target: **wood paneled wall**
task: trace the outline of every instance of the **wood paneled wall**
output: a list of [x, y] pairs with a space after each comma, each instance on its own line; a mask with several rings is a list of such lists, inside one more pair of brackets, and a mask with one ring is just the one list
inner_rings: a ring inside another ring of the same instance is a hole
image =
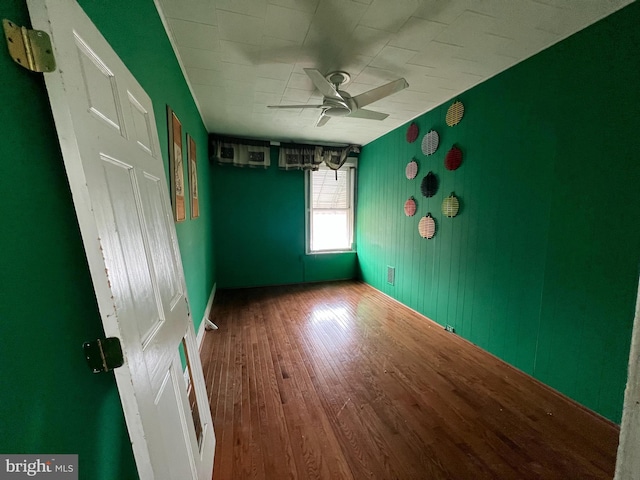
[[[449, 102], [416, 119], [420, 129], [419, 140], [410, 145], [405, 138], [407, 125], [365, 146], [360, 156], [358, 185], [357, 244], [361, 276], [367, 282], [441, 324], [451, 324], [460, 335], [616, 422], [620, 420], [640, 255], [640, 203], [637, 199], [640, 167], [633, 142], [640, 128], [636, 107], [640, 102], [640, 66], [637, 47], [640, 43], [640, 5], [634, 4], [459, 96], [466, 108], [463, 120], [455, 127], [446, 126], [445, 117]], [[432, 128], [440, 133], [440, 147], [433, 156], [424, 156], [420, 150], [420, 138]], [[429, 211], [435, 217], [438, 231], [429, 241], [418, 236], [417, 221]], [[441, 181], [437, 195], [428, 199], [420, 194], [420, 180], [431, 170]], [[453, 190], [462, 202], [459, 216], [452, 219], [442, 216], [441, 203]], [[444, 169], [445, 153], [455, 144], [465, 153], [462, 166], [454, 172]], [[403, 168], [415, 156], [421, 166], [416, 180], [406, 180]], [[417, 199], [418, 211], [414, 218], [405, 217], [402, 204], [412, 195]], [[386, 284], [386, 266], [396, 266], [396, 285]]]

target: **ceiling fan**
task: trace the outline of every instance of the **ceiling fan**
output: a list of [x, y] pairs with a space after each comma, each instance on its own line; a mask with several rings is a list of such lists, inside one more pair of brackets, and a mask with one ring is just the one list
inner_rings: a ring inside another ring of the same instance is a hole
[[317, 127], [323, 126], [333, 117], [346, 117], [377, 120], [383, 120], [389, 115], [387, 114], [365, 109], [363, 107], [402, 90], [409, 86], [405, 79], [401, 78], [353, 97], [340, 89], [350, 81], [350, 74], [340, 71], [332, 72], [325, 76], [317, 69], [305, 68], [304, 70], [320, 93], [324, 96], [322, 104], [282, 105], [272, 105], [267, 108], [318, 108], [322, 110], [316, 124]]

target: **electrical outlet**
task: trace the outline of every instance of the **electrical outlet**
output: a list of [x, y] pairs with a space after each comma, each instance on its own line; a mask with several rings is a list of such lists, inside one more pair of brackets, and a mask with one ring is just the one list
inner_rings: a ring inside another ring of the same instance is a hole
[[455, 330], [453, 326], [448, 324], [445, 327], [446, 332], [455, 333]]

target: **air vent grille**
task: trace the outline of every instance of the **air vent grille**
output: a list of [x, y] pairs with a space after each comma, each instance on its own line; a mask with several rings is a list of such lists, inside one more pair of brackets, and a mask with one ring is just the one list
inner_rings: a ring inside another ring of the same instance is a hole
[[387, 283], [390, 285], [395, 285], [395, 267], [389, 266], [387, 266]]

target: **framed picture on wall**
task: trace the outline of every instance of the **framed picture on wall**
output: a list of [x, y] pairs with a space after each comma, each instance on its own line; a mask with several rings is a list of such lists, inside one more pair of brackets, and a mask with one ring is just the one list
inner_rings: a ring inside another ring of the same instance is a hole
[[198, 185], [197, 167], [196, 144], [193, 138], [187, 133], [188, 163], [189, 187], [190, 195], [191, 215], [191, 219], [199, 218], [199, 208]]
[[169, 161], [170, 181], [171, 199], [175, 222], [183, 222], [186, 218], [186, 214], [184, 178], [184, 170], [182, 148], [182, 127], [180, 122], [171, 108], [167, 106], [168, 129], [169, 151]]

